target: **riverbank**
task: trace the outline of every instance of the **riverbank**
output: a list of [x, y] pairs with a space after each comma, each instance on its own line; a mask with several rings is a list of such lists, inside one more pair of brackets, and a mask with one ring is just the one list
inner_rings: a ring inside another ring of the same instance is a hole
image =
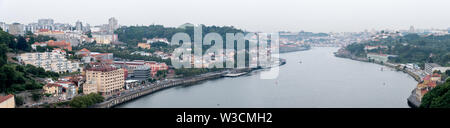
[[312, 48], [310, 47], [302, 47], [296, 46], [298, 47], [280, 47], [279, 52], [280, 53], [286, 53], [293, 52], [304, 51], [309, 50]]
[[415, 73], [411, 71], [400, 68], [399, 69], [399, 64], [395, 64], [387, 62], [385, 63], [372, 62], [368, 60], [370, 59], [359, 57], [358, 57], [351, 55], [345, 55], [340, 52], [336, 52], [334, 53], [336, 57], [345, 58], [358, 61], [372, 63], [378, 64], [392, 68], [393, 68], [399, 71], [404, 71], [402, 72], [406, 73], [412, 77], [418, 82], [422, 81], [421, 80], [420, 75]]
[[[97, 108], [111, 108], [128, 102], [153, 93], [169, 88], [177, 86], [189, 85], [193, 85], [204, 81], [222, 78], [227, 76], [230, 72], [235, 73], [244, 73], [246, 74], [263, 68], [247, 68], [245, 69], [237, 69], [229, 70], [214, 72], [207, 73], [191, 77], [184, 78], [180, 79], [176, 79], [164, 81], [160, 83], [153, 83], [144, 85], [135, 90], [119, 96], [114, 98], [109, 99], [101, 103], [95, 105], [90, 107]], [[286, 64], [286, 60], [280, 58], [278, 67], [279, 66]]]
[[[336, 57], [344, 58], [358, 61], [365, 62], [380, 64], [381, 65], [396, 69], [396, 70], [401, 71], [409, 75], [415, 79], [415, 81], [420, 82], [421, 82], [421, 80], [420, 75], [406, 69], [399, 68], [399, 65], [397, 64], [388, 63], [384, 63], [370, 62], [367, 58], [357, 57], [353, 55], [351, 55], [342, 50], [338, 50], [340, 51], [334, 53]], [[418, 98], [416, 94], [416, 88], [414, 88], [411, 93], [409, 97], [407, 99], [408, 106], [412, 108], [417, 108], [420, 106], [421, 102]]]

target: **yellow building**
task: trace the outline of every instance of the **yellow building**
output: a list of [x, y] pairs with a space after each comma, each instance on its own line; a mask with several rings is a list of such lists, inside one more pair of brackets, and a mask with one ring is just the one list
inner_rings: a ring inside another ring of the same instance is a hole
[[117, 93], [118, 93], [123, 90], [125, 82], [124, 71], [123, 69], [119, 69], [114, 67], [108, 66], [102, 65], [104, 66], [99, 66], [91, 68], [86, 70], [86, 82], [83, 86], [83, 93], [86, 94], [94, 93], [98, 93], [98, 92], [105, 96], [111, 95]]
[[151, 47], [151, 45], [147, 43], [138, 43], [138, 47], [145, 49], [150, 49]]
[[434, 73], [431, 77], [431, 81], [441, 82], [441, 75], [436, 73]]
[[4, 96], [0, 96], [0, 108], [15, 108], [15, 102], [14, 95], [10, 94], [11, 95]]
[[54, 96], [56, 96], [60, 93], [61, 89], [60, 90], [61, 86], [57, 84], [48, 83], [50, 84], [45, 84], [47, 85], [43, 86], [44, 93], [46, 94], [50, 94]]

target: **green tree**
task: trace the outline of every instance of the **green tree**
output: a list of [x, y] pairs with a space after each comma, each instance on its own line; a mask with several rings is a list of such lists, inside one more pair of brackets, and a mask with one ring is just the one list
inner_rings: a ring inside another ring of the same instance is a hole
[[42, 94], [37, 92], [32, 92], [32, 97], [33, 101], [38, 101], [42, 98]]
[[70, 106], [74, 108], [86, 108], [98, 103], [100, 103], [104, 101], [104, 97], [97, 93], [92, 93], [87, 95], [74, 97], [69, 103]]
[[0, 67], [6, 64], [7, 62], [7, 51], [8, 49], [6, 45], [2, 44], [0, 44]]
[[10, 48], [12, 49], [16, 49], [17, 43], [13, 40], [16, 38], [12, 35], [8, 33], [3, 31], [4, 30], [0, 30], [0, 44], [4, 44]]
[[427, 93], [426, 93], [422, 99], [421, 108], [450, 108], [450, 79], [449, 79], [443, 84], [438, 86]]
[[0, 92], [13, 92], [12, 85], [15, 84], [23, 84], [26, 82], [24, 77], [22, 73], [16, 71], [14, 67], [15, 66], [9, 65], [5, 65], [1, 67], [0, 68]]
[[24, 104], [24, 100], [23, 97], [15, 95], [15, 99], [14, 97], [16, 106], [20, 106]]
[[31, 49], [31, 48], [30, 44], [28, 44], [25, 38], [21, 36], [20, 36], [18, 37], [17, 38], [17, 43], [18, 41], [17, 46], [17, 48], [20, 50], [26, 51], [30, 51]]

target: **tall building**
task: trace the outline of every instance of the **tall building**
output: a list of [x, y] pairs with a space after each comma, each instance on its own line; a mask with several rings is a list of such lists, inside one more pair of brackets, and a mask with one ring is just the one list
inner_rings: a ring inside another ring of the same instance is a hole
[[45, 29], [54, 30], [54, 20], [52, 19], [38, 19], [38, 21], [37, 25], [38, 29]]
[[25, 25], [25, 32], [28, 32], [29, 31], [33, 33], [37, 30], [38, 30], [39, 26], [39, 25], [36, 24], [38, 23], [31, 23], [27, 25]]
[[415, 29], [414, 26], [410, 26], [409, 34], [410, 33], [415, 33]]
[[124, 69], [121, 69], [107, 65], [103, 64], [96, 64], [86, 70], [86, 82], [83, 86], [83, 93], [85, 94], [96, 93], [100, 93], [104, 96], [109, 96], [118, 93], [123, 90], [125, 83], [124, 73]]
[[119, 28], [118, 21], [118, 20], [113, 17], [109, 19], [108, 30], [109, 33], [114, 33], [115, 30]]
[[54, 24], [54, 20], [52, 19], [38, 19], [38, 25], [43, 26], [50, 26]]
[[18, 23], [14, 23], [10, 25], [9, 25], [8, 29], [9, 27], [8, 31], [10, 34], [18, 36], [16, 35], [23, 35], [25, 34], [24, 30], [24, 26], [22, 24]]
[[91, 29], [90, 24], [86, 23], [83, 29], [84, 31], [85, 32], [90, 31], [90, 27]]
[[77, 21], [76, 24], [75, 28], [77, 29], [75, 30], [83, 31], [83, 25], [81, 21]]
[[7, 32], [8, 28], [8, 25], [6, 23], [2, 22], [0, 22], [0, 27], [3, 31]]

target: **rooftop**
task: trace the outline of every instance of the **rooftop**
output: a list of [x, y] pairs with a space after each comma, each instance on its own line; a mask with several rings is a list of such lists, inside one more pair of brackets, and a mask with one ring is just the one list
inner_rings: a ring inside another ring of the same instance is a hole
[[431, 76], [434, 77], [441, 77], [441, 75], [437, 73], [435, 73]]
[[96, 71], [107, 72], [117, 70], [118, 68], [105, 64], [99, 63], [92, 63], [92, 67], [86, 69], [86, 70], [91, 71]]
[[84, 48], [79, 51], [80, 52], [90, 52], [88, 49]]
[[1, 103], [9, 99], [14, 97], [14, 95], [10, 94], [6, 96], [0, 96], [0, 103]]

